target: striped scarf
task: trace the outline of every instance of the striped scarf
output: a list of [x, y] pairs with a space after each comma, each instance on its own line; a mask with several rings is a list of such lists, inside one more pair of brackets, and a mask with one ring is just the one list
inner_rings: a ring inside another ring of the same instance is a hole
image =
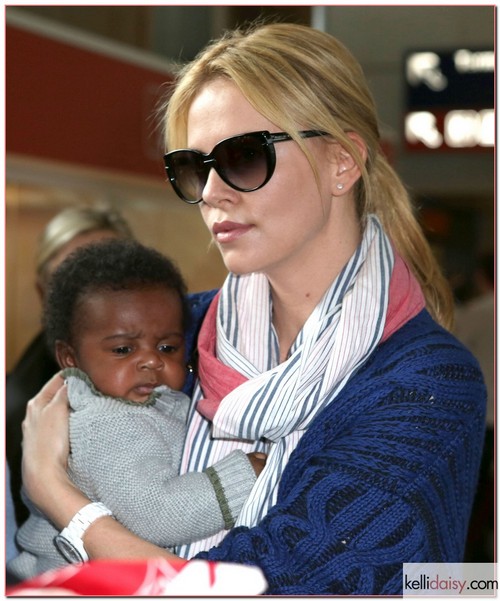
[[[389, 303], [389, 291], [395, 258], [391, 245], [377, 218], [369, 216], [361, 244], [327, 291], [304, 325], [293, 345], [286, 361], [279, 364], [279, 345], [272, 321], [271, 293], [267, 278], [263, 274], [229, 275], [220, 293], [216, 307], [216, 330], [214, 334], [214, 354], [222, 369], [215, 374], [215, 379], [219, 378], [226, 367], [234, 372], [235, 378], [229, 392], [213, 406], [202, 400], [214, 377], [204, 377], [202, 355], [200, 355], [200, 385], [196, 387], [194, 400], [200, 403], [199, 410], [213, 418], [211, 423], [194, 410], [191, 415], [181, 472], [204, 469], [235, 448], [241, 448], [246, 452], [260, 450], [268, 453], [267, 462], [241, 512], [236, 525], [252, 526], [258, 523], [276, 501], [279, 481], [290, 455], [311, 422], [326, 405], [335, 399], [352, 375], [367, 359], [387, 332], [386, 320]], [[423, 307], [423, 295], [411, 275], [405, 282], [402, 310], [398, 309], [391, 318], [389, 328], [396, 329]], [[217, 537], [177, 551], [187, 557], [218, 542], [223, 534]]]

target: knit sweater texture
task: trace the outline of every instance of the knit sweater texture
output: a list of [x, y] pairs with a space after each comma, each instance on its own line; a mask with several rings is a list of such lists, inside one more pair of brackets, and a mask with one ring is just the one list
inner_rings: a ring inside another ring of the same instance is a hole
[[475, 492], [484, 434], [486, 390], [477, 361], [453, 336], [434, 322], [425, 309], [378, 347], [361, 369], [355, 373], [336, 399], [315, 418], [292, 454], [282, 476], [277, 502], [260, 524], [253, 528], [239, 527], [232, 530], [216, 548], [198, 554], [197, 558], [261, 566], [269, 584], [268, 595], [402, 595], [402, 564], [406, 562], [462, 562], [470, 512]]
[[[190, 398], [165, 386], [158, 387], [144, 404], [106, 396], [97, 391], [82, 371], [71, 369], [65, 372], [71, 409], [69, 474], [74, 483], [93, 501], [101, 501], [111, 509], [115, 518], [138, 536], [162, 547], [172, 547], [180, 541], [190, 542], [232, 526], [256, 479], [252, 466], [243, 451], [235, 451], [204, 472], [178, 475]], [[17, 541], [23, 551], [7, 565], [9, 572], [22, 580], [54, 568], [68, 564], [52, 542], [58, 531], [32, 506], [31, 515], [17, 533]]]

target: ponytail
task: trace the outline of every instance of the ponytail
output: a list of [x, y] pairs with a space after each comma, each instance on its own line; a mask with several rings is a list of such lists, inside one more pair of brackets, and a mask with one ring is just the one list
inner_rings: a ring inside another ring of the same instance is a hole
[[433, 317], [445, 328], [452, 329], [454, 318], [453, 299], [451, 289], [445, 277], [416, 217], [408, 192], [398, 176], [382, 154], [378, 153], [369, 171], [369, 189], [365, 189], [364, 207], [360, 207], [361, 214], [374, 213], [378, 216], [386, 232], [398, 253], [405, 261], [417, 279], [425, 296], [427, 308]]

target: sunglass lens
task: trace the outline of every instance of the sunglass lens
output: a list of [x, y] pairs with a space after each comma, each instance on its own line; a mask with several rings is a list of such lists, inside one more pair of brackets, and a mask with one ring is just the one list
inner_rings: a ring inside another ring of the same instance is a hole
[[206, 183], [208, 175], [208, 168], [204, 163], [201, 155], [193, 151], [178, 151], [170, 158], [170, 166], [174, 176], [176, 186], [183, 198], [189, 202], [198, 202], [202, 196], [202, 191]]
[[239, 136], [223, 141], [214, 149], [213, 154], [222, 176], [233, 186], [243, 191], [248, 191], [261, 187], [268, 177], [268, 163], [266, 151], [267, 147], [262, 137], [250, 134]]

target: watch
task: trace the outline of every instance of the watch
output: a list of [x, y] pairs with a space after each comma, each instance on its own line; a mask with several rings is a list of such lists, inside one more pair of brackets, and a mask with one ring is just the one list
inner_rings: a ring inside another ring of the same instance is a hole
[[73, 517], [68, 525], [54, 538], [54, 542], [57, 548], [64, 557], [71, 563], [82, 563], [88, 561], [89, 557], [84, 547], [82, 538], [88, 527], [96, 520], [101, 517], [107, 516], [111, 516], [112, 512], [102, 503], [98, 502], [94, 502], [85, 506]]

